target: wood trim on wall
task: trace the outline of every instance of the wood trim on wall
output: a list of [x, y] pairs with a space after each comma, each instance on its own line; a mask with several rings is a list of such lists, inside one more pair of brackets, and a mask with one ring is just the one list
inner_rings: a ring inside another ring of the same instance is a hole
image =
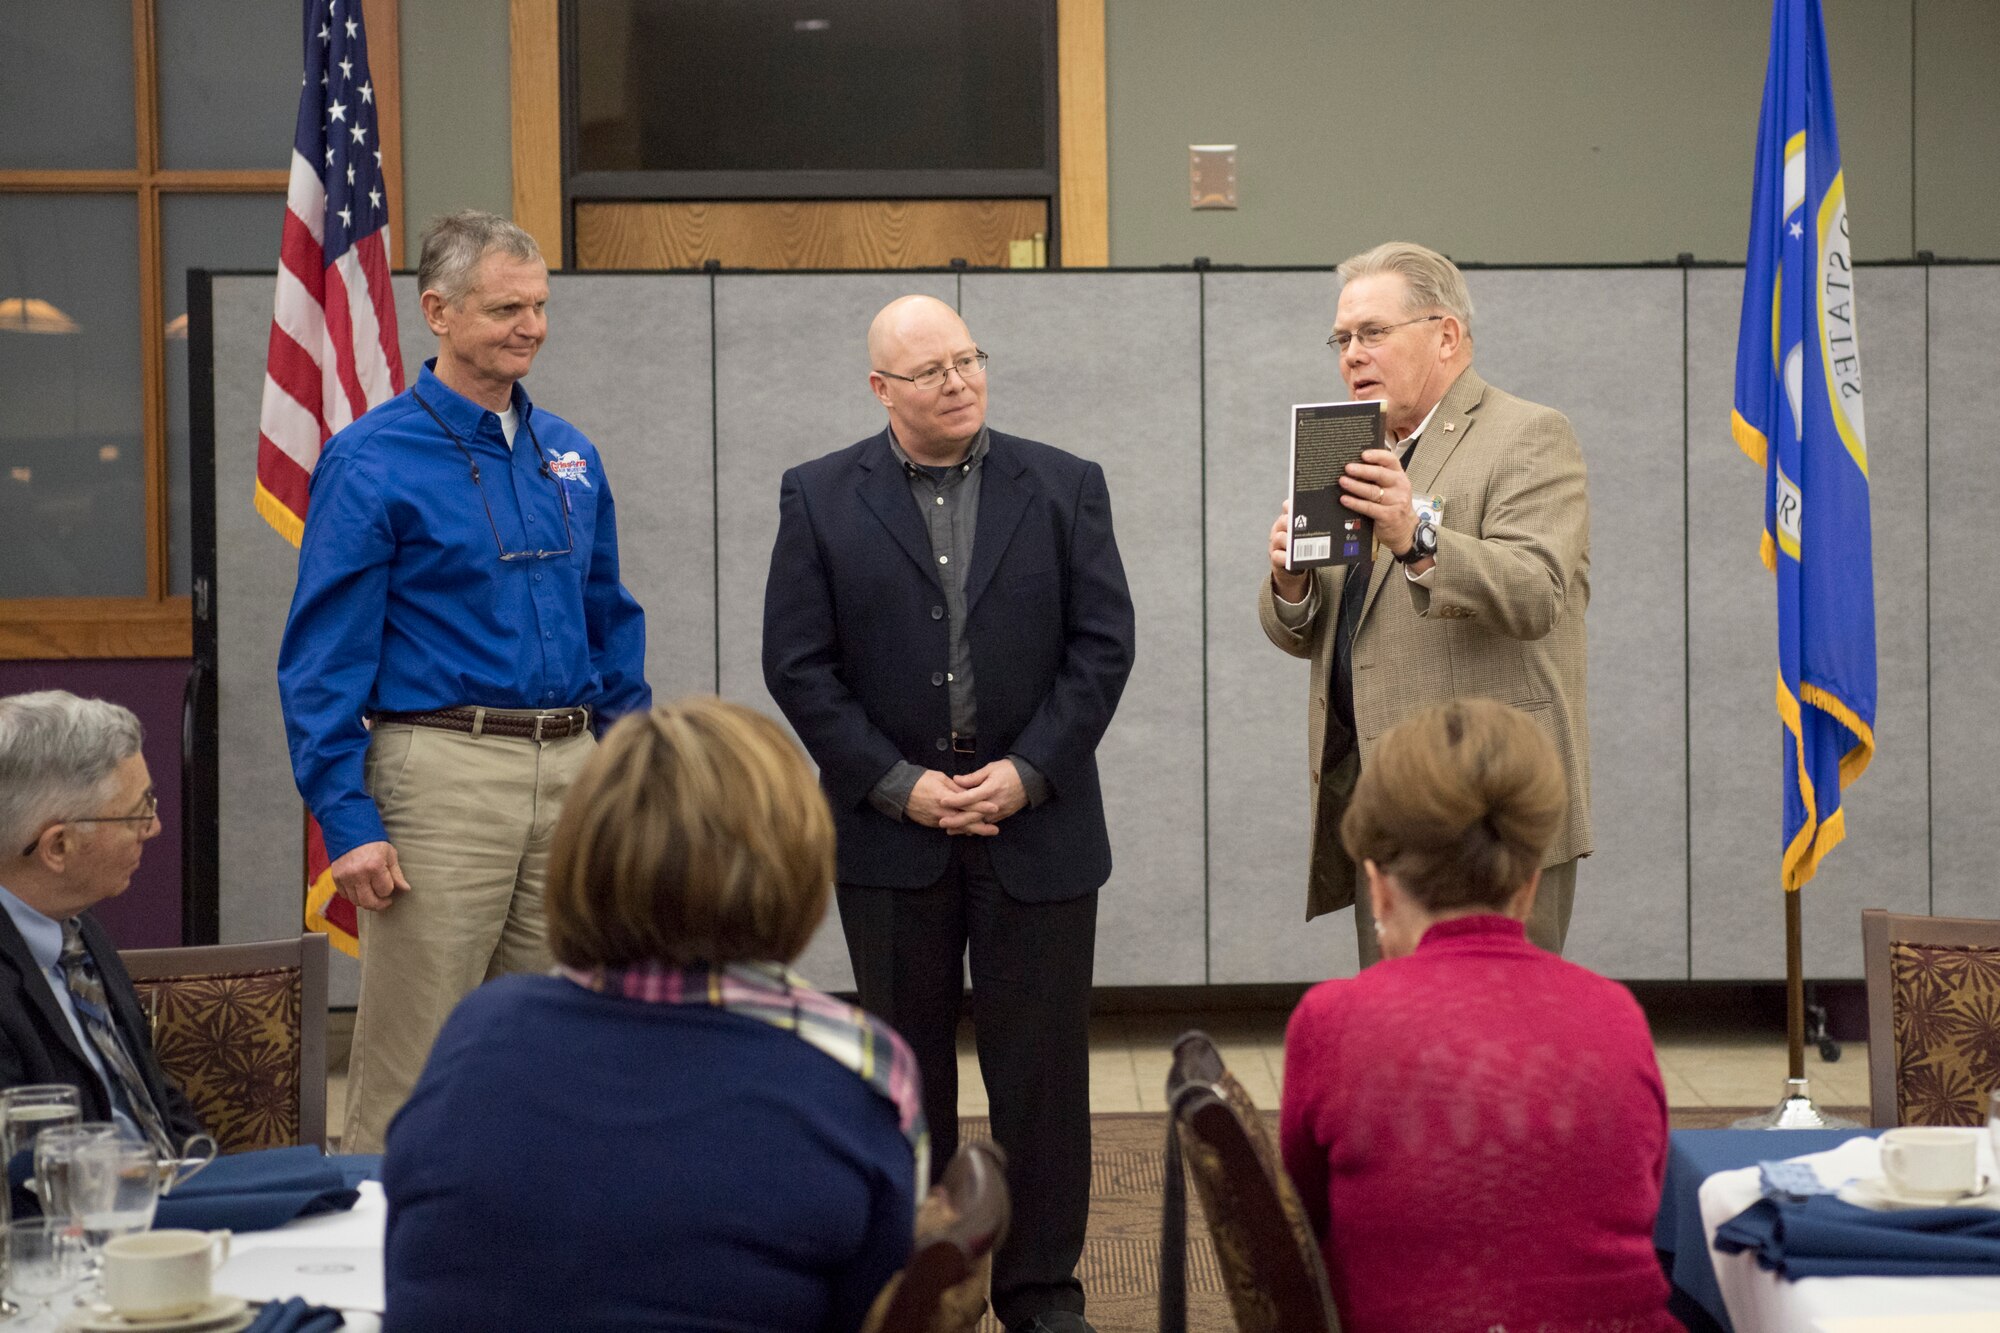
[[0, 660], [186, 658], [193, 656], [191, 600], [185, 596], [155, 600], [144, 598], [61, 598], [0, 600]]
[[558, 0], [509, 0], [513, 220], [535, 237], [551, 270], [562, 266], [566, 225], [564, 214], [561, 153], [560, 46]]
[[1108, 191], [1104, 0], [1057, 0], [1059, 139], [1059, 256], [1061, 268], [1100, 267], [1108, 265]]
[[879, 269], [944, 267], [959, 259], [976, 267], [1009, 267], [1012, 246], [1048, 231], [1048, 204], [1044, 198], [965, 199], [747, 200], [700, 202], [579, 201], [574, 210], [578, 269], [698, 269], [712, 259], [726, 268], [781, 269]]
[[[387, 216], [393, 219], [402, 217], [402, 124], [400, 112], [400, 0], [362, 0], [362, 12], [367, 40], [371, 80], [374, 84]], [[390, 226], [389, 230], [391, 268], [404, 267], [404, 237], [400, 226]]]
[[[1108, 264], [1108, 191], [1104, 0], [1057, 0], [1059, 139], [1059, 256], [1062, 267], [1100, 267]], [[558, 0], [510, 0], [510, 73], [514, 220], [535, 236], [552, 268], [560, 265], [567, 222], [563, 214]]]

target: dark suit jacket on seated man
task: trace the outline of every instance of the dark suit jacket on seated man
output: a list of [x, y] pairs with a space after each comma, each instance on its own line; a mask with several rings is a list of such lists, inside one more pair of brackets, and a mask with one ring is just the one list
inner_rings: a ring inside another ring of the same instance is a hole
[[1090, 1178], [1087, 1026], [1097, 893], [1112, 864], [1094, 755], [1133, 664], [1134, 623], [1101, 468], [1058, 449], [985, 428], [985, 358], [952, 308], [927, 297], [906, 297], [883, 309], [870, 331], [871, 387], [888, 411], [889, 430], [786, 473], [765, 604], [764, 665], [767, 686], [819, 766], [838, 832], [838, 903], [862, 1004], [909, 1040], [921, 1070], [938, 1171], [957, 1146], [956, 1033], [969, 945], [975, 1029], [996, 1139], [1008, 1152], [1014, 1224], [993, 1268], [994, 1310], [1010, 1330], [1086, 1330], [1075, 1269], [1084, 1236]]
[[[1362, 965], [1380, 959], [1366, 893], [1357, 894], [1357, 870], [1340, 846], [1338, 827], [1356, 777], [1383, 731], [1430, 706], [1463, 696], [1488, 696], [1519, 707], [1544, 727], [1563, 762], [1567, 795], [1565, 814], [1549, 847], [1528, 937], [1559, 954], [1568, 928], [1577, 860], [1592, 851], [1584, 614], [1589, 599], [1588, 506], [1583, 458], [1575, 434], [1562, 414], [1488, 386], [1472, 368], [1471, 303], [1463, 277], [1449, 259], [1419, 245], [1393, 241], [1345, 261], [1331, 344], [1351, 397], [1382, 402], [1392, 448], [1370, 451], [1341, 478], [1348, 508], [1374, 521], [1377, 546], [1371, 561], [1298, 572], [1285, 570], [1287, 511], [1270, 530], [1271, 575], [1261, 580], [1260, 614], [1267, 637], [1287, 653], [1311, 659], [1308, 753], [1313, 814], [1307, 917], [1353, 905]], [[1412, 502], [1419, 493], [1438, 503], [1437, 522], [1420, 521]]]
[[130, 979], [109, 939], [87, 909], [126, 891], [146, 842], [160, 831], [156, 805], [136, 717], [123, 707], [54, 691], [0, 698], [0, 936], [0, 1089], [32, 1084], [67, 1084], [78, 1088], [84, 1120], [120, 1120], [174, 1157], [203, 1127], [190, 1105], [159, 1067]]

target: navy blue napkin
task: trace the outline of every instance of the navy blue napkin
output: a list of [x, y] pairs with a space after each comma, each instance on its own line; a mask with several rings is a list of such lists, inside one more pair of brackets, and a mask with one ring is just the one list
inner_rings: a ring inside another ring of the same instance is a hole
[[1919, 1209], [1891, 1212], [1866, 1209], [1829, 1196], [1814, 1196], [1801, 1201], [1761, 1199], [1717, 1229], [1714, 1248], [1727, 1253], [1753, 1251], [1760, 1266], [1789, 1278], [1859, 1276], [2000, 1276], [2000, 1211], [1974, 1207]]
[[328, 1157], [309, 1145], [222, 1156], [159, 1200], [154, 1227], [246, 1231], [272, 1230], [298, 1218], [350, 1209], [360, 1195], [350, 1182], [344, 1159]]
[[253, 1323], [246, 1328], [245, 1333], [330, 1333], [344, 1324], [344, 1318], [338, 1310], [307, 1305], [302, 1299], [295, 1297], [281, 1303], [274, 1302], [264, 1305]]

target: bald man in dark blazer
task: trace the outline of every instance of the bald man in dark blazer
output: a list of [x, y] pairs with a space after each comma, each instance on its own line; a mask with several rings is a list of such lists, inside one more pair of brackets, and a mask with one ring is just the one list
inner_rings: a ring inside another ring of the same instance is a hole
[[1011, 1333], [1083, 1333], [1083, 1292], [1073, 1273], [1084, 1239], [1089, 1183], [1088, 1018], [1097, 894], [1112, 865], [1094, 750], [1110, 721], [1134, 659], [1134, 622], [1101, 467], [1055, 448], [987, 429], [985, 357], [953, 309], [928, 297], [907, 297], [886, 307], [870, 330], [871, 387], [888, 411], [888, 430], [786, 473], [765, 604], [764, 673], [772, 694], [820, 767], [838, 832], [839, 907], [862, 1004], [900, 1030], [918, 1056], [938, 1172], [957, 1147], [956, 1033], [967, 957], [973, 978], [973, 1021], [996, 1139], [1007, 1152], [1015, 1222], [993, 1268], [993, 1307]]

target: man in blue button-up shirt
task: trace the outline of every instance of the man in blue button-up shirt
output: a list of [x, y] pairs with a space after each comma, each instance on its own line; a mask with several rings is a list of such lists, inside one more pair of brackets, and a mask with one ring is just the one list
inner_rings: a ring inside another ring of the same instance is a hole
[[350, 1151], [378, 1152], [389, 1121], [415, 1082], [437, 1031], [459, 998], [488, 977], [549, 965], [540, 910], [546, 855], [563, 794], [603, 728], [624, 713], [648, 707], [642, 610], [620, 583], [613, 498], [596, 448], [575, 427], [534, 405], [520, 384], [546, 336], [547, 269], [531, 236], [502, 218], [466, 212], [439, 219], [425, 236], [419, 275], [424, 317], [440, 344], [412, 387], [329, 440], [314, 470], [294, 598], [280, 654], [279, 681], [296, 781], [324, 835], [335, 887], [360, 908], [361, 978], [343, 1145]]

